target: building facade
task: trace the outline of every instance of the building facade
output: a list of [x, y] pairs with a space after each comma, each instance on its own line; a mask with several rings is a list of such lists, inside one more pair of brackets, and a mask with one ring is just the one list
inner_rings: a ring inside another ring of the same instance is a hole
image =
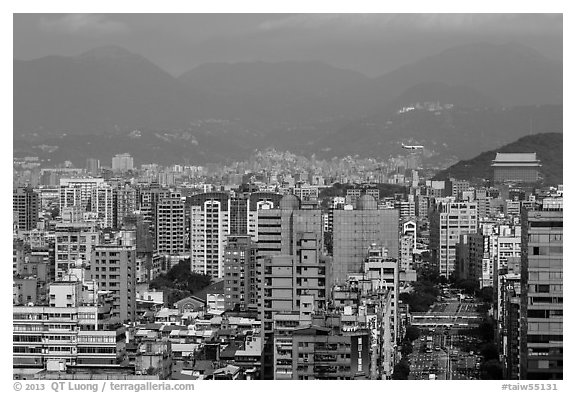
[[38, 193], [34, 192], [31, 188], [18, 187], [13, 192], [13, 211], [15, 214], [16, 224], [19, 231], [30, 231], [36, 228], [40, 207], [40, 203]]
[[92, 253], [92, 260], [90, 266], [90, 270], [92, 277], [97, 283], [100, 290], [108, 292], [112, 299], [112, 307], [110, 311], [111, 317], [116, 317], [123, 322], [133, 322], [136, 318], [136, 248], [133, 246], [123, 246], [112, 244], [94, 246]]
[[92, 262], [92, 251], [94, 247], [100, 243], [100, 235], [95, 225], [88, 223], [73, 223], [65, 224], [56, 224], [55, 233], [55, 279], [60, 280], [68, 270], [70, 266], [80, 259], [87, 263]]
[[333, 283], [345, 283], [349, 273], [358, 273], [362, 271], [366, 251], [373, 242], [386, 248], [390, 256], [397, 256], [399, 251], [399, 214], [397, 209], [378, 209], [375, 199], [368, 195], [363, 195], [357, 200], [358, 210], [334, 210], [333, 244], [333, 273], [332, 277]]
[[242, 311], [249, 309], [257, 310], [258, 294], [258, 272], [256, 262], [256, 254], [257, 248], [250, 236], [229, 236], [224, 253], [224, 278], [225, 304], [225, 309], [229, 310], [233, 310], [237, 308]]
[[157, 205], [156, 222], [156, 249], [159, 254], [172, 255], [180, 255], [186, 253], [186, 234], [185, 211], [185, 201], [173, 192], [173, 196], [169, 198], [164, 198], [159, 201]]
[[469, 234], [477, 232], [477, 204], [474, 202], [452, 202], [449, 201], [436, 203], [429, 215], [430, 219], [430, 242], [431, 260], [437, 266], [439, 274], [447, 278], [456, 270], [456, 247], [461, 234]]
[[496, 153], [496, 158], [492, 161], [493, 173], [493, 178], [494, 184], [499, 184], [508, 182], [513, 183], [536, 183], [539, 179], [539, 169], [541, 166], [540, 162], [536, 157], [536, 153]]
[[548, 209], [545, 205], [536, 210], [522, 210], [521, 277], [521, 307], [520, 314], [527, 319], [522, 319], [520, 341], [520, 379], [563, 379], [563, 213], [561, 208]]

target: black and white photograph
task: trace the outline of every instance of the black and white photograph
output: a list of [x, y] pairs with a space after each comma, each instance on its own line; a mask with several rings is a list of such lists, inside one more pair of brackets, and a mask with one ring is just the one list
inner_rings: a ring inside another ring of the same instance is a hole
[[563, 18], [563, 13], [386, 13], [225, 13], [140, 13], [135, 5], [131, 13], [13, 13], [12, 124], [12, 227], [7, 212], [4, 227], [12, 229], [12, 356], [4, 354], [12, 363], [13, 391], [195, 390], [193, 386], [218, 389], [219, 381], [294, 380], [459, 381], [458, 392], [486, 380], [499, 381], [494, 390], [560, 390], [563, 374]]

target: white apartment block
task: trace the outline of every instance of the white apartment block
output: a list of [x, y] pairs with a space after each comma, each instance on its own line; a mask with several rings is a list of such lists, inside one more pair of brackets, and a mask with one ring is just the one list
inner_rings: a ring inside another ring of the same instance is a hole
[[109, 316], [110, 306], [101, 301], [86, 301], [93, 298], [84, 295], [83, 282], [79, 281], [53, 283], [50, 287], [50, 306], [13, 306], [13, 365], [14, 369], [25, 368], [50, 368], [55, 364], [62, 368], [78, 365], [112, 365], [117, 363], [117, 358], [125, 349], [125, 328], [120, 326]]
[[79, 259], [90, 264], [92, 250], [100, 241], [98, 232], [94, 224], [84, 223], [60, 223], [56, 225], [55, 234], [55, 277], [57, 281], [61, 280], [72, 264], [74, 264]]
[[191, 267], [193, 271], [211, 275], [213, 277], [221, 278], [223, 275], [223, 256], [227, 238], [230, 233], [229, 208], [225, 210], [222, 201], [214, 199], [204, 201], [203, 206], [191, 206], [191, 224], [190, 228], [191, 236]]
[[455, 271], [456, 253], [456, 245], [459, 241], [460, 235], [476, 233], [478, 221], [477, 206], [476, 202], [440, 202], [435, 205], [430, 215], [430, 247], [432, 254], [432, 258], [438, 268], [439, 274], [448, 278], [451, 273]]
[[62, 178], [60, 181], [60, 211], [62, 211], [64, 207], [79, 205], [84, 211], [88, 210], [90, 200], [92, 196], [92, 190], [105, 184], [103, 178]]
[[91, 204], [91, 212], [96, 214], [98, 224], [103, 228], [112, 228], [113, 226], [114, 189], [110, 185], [104, 184], [92, 189]]

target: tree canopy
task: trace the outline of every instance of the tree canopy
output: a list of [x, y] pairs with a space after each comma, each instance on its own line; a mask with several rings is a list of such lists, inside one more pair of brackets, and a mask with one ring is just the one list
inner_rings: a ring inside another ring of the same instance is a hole
[[187, 297], [209, 285], [211, 281], [211, 276], [200, 274], [192, 272], [190, 266], [190, 260], [187, 259], [172, 267], [168, 272], [157, 277], [149, 284], [151, 289], [163, 290], [167, 295], [168, 306], [177, 301]]

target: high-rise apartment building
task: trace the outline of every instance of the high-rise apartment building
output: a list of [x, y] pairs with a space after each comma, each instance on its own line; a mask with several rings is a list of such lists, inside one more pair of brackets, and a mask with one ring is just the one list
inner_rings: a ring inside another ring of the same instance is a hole
[[[132, 214], [124, 217], [122, 224], [123, 231], [129, 232], [135, 235], [135, 242], [131, 240], [130, 245], [136, 245], [136, 279], [138, 283], [148, 282], [155, 278], [156, 273], [153, 264], [154, 257], [153, 240], [149, 228], [149, 223], [145, 221], [141, 215], [136, 214]], [[157, 259], [160, 259], [158, 254], [156, 254]]]
[[258, 241], [259, 215], [261, 211], [278, 210], [282, 196], [280, 194], [265, 192], [258, 192], [232, 197], [227, 193], [221, 192], [212, 192], [190, 196], [187, 202], [191, 209], [190, 218], [191, 268], [196, 271], [222, 278], [224, 250], [228, 235], [250, 235], [253, 241]]
[[185, 201], [175, 193], [172, 198], [164, 198], [159, 201], [157, 205], [156, 224], [156, 249], [159, 254], [176, 255], [184, 254], [186, 250], [185, 211]]
[[416, 204], [413, 196], [409, 195], [407, 200], [394, 200], [394, 208], [399, 210], [400, 219], [404, 219], [416, 217]]
[[83, 211], [88, 211], [91, 206], [91, 200], [93, 193], [93, 189], [104, 186], [104, 178], [60, 178], [60, 203], [59, 207], [61, 212], [65, 207], [80, 206]]
[[326, 261], [321, 255], [321, 237], [315, 232], [297, 232], [294, 241], [295, 252], [290, 255], [277, 255], [264, 257], [261, 266], [261, 279], [260, 312], [264, 332], [272, 332], [273, 314], [281, 312], [288, 312], [298, 310], [300, 306], [300, 295], [310, 295], [314, 297], [314, 309], [325, 309], [327, 296], [326, 285], [327, 266]]
[[133, 169], [133, 157], [128, 153], [119, 154], [115, 155], [112, 159], [112, 170], [115, 172], [125, 172]]
[[430, 222], [430, 240], [431, 260], [437, 267], [439, 274], [448, 278], [456, 269], [456, 246], [462, 234], [469, 234], [477, 232], [477, 204], [474, 202], [460, 202], [445, 201], [435, 203], [429, 214]]
[[481, 197], [476, 197], [475, 201], [477, 202], [478, 206], [478, 217], [481, 219], [485, 219], [489, 217], [493, 214], [492, 209], [492, 203], [493, 198], [489, 196], [479, 196]]
[[562, 205], [545, 204], [535, 210], [522, 209], [521, 273], [521, 299], [520, 370], [520, 379], [563, 379], [563, 216]]
[[86, 161], [86, 172], [92, 176], [96, 176], [98, 173], [100, 169], [100, 162], [98, 159], [92, 158], [87, 158]]
[[248, 235], [242, 236], [229, 236], [228, 240], [224, 253], [224, 282], [225, 308], [228, 310], [234, 310], [237, 306], [241, 311], [249, 309], [256, 310], [258, 297], [258, 272], [256, 264], [256, 245]]
[[16, 217], [16, 223], [19, 231], [29, 231], [36, 228], [39, 213], [40, 205], [38, 194], [28, 187], [29, 188], [18, 187], [13, 192], [13, 212], [15, 213], [14, 217]]
[[223, 261], [224, 249], [227, 237], [230, 233], [229, 194], [221, 192], [214, 192], [195, 195], [190, 197], [191, 213], [191, 222], [190, 226], [191, 242], [191, 268], [195, 271], [215, 277], [221, 278], [223, 275]]
[[301, 209], [301, 201], [294, 194], [286, 194], [273, 209], [262, 209], [257, 211], [257, 246], [257, 267], [260, 273], [258, 281], [260, 291], [258, 301], [261, 318], [264, 347], [263, 376], [272, 379], [273, 371], [272, 325], [274, 315], [279, 312], [290, 312], [298, 309], [302, 295], [308, 293], [315, 296], [314, 304], [324, 307], [329, 278], [329, 262], [319, 258], [323, 247], [322, 214], [321, 209]]
[[264, 343], [264, 363], [263, 375], [271, 378], [273, 373], [273, 321], [276, 314], [298, 312], [304, 301], [308, 301], [311, 309], [322, 310], [326, 307], [327, 295], [327, 271], [329, 267], [329, 261], [321, 256], [321, 235], [313, 232], [296, 232], [294, 239], [294, 252], [290, 255], [278, 255], [266, 256], [259, 262], [260, 276], [259, 312], [262, 323], [261, 335]]
[[467, 191], [470, 187], [470, 182], [466, 180], [460, 180], [452, 178], [447, 183], [447, 190], [450, 194], [447, 196], [452, 196], [457, 200], [461, 200], [464, 191]]
[[487, 281], [485, 286], [491, 286], [494, 279], [498, 279], [498, 272], [508, 267], [508, 261], [512, 258], [519, 258], [521, 255], [521, 242], [520, 231], [518, 230], [506, 236], [499, 236], [495, 237], [496, 254], [493, 259], [493, 263], [491, 264], [490, 275], [483, 281]]
[[112, 228], [114, 220], [114, 190], [109, 184], [103, 184], [105, 185], [100, 185], [92, 189], [90, 211], [96, 215], [97, 221], [102, 228]]
[[258, 210], [257, 219], [257, 228], [258, 256], [260, 258], [271, 255], [293, 255], [296, 249], [295, 240], [296, 234], [300, 232], [314, 232], [323, 240], [323, 221], [321, 209], [301, 209], [301, 203], [299, 198], [291, 194], [287, 194], [281, 199], [277, 208], [271, 209], [264, 209]]
[[389, 309], [390, 317], [390, 342], [396, 343], [399, 332], [398, 309], [399, 287], [399, 264], [397, 258], [390, 256], [385, 248], [376, 244], [372, 244], [368, 249], [363, 269], [363, 276], [362, 281], [370, 285], [366, 292], [375, 293], [386, 290], [389, 291], [390, 299]]
[[400, 264], [399, 268], [403, 271], [414, 270], [413, 262], [414, 250], [414, 244], [412, 236], [404, 235], [400, 239], [400, 256], [399, 260]]
[[137, 201], [136, 189], [128, 185], [125, 185], [114, 189], [113, 199], [114, 197], [113, 206], [113, 228], [121, 228], [124, 218], [134, 213], [137, 207], [136, 199]]
[[362, 271], [363, 263], [366, 255], [366, 251], [373, 242], [386, 248], [390, 256], [398, 256], [399, 246], [399, 214], [397, 209], [378, 209], [375, 198], [368, 195], [363, 195], [357, 200], [357, 210], [334, 210], [333, 242], [333, 274], [332, 278], [334, 283], [345, 283], [349, 273], [358, 273]]
[[415, 199], [416, 207], [416, 213], [418, 217], [423, 218], [428, 217], [429, 201], [430, 197], [426, 195], [417, 195]]
[[28, 247], [23, 240], [13, 237], [13, 276], [17, 275], [20, 268], [24, 263], [27, 252]]
[[157, 223], [157, 214], [159, 201], [165, 198], [169, 198], [173, 195], [169, 189], [160, 187], [158, 184], [153, 184], [147, 187], [139, 187], [136, 191], [136, 207], [139, 213], [143, 218], [143, 222], [147, 223], [151, 238], [153, 239], [153, 249], [157, 249], [157, 231], [156, 227]]
[[455, 273], [458, 278], [463, 279], [473, 280], [479, 283], [480, 287], [487, 286], [491, 286], [492, 282], [488, 280], [486, 285], [482, 285], [483, 274], [483, 267], [485, 262], [490, 262], [490, 237], [482, 235], [481, 233], [472, 233], [468, 234], [461, 234], [458, 242], [456, 246], [456, 266]]
[[111, 317], [118, 317], [121, 322], [134, 322], [136, 318], [136, 248], [133, 246], [127, 246], [112, 244], [94, 246], [92, 253], [92, 260], [90, 264], [90, 269], [92, 277], [98, 284], [98, 288], [102, 291], [108, 291], [112, 300], [112, 306], [110, 313]]
[[500, 269], [497, 282], [497, 304], [495, 317], [497, 321], [496, 338], [502, 360], [504, 379], [519, 379], [520, 349], [520, 314], [521, 292], [521, 278], [519, 265], [517, 269], [507, 267]]
[[55, 279], [60, 281], [71, 265], [80, 259], [87, 263], [91, 262], [93, 248], [100, 243], [100, 236], [94, 224], [84, 223], [58, 223], [55, 229]]

